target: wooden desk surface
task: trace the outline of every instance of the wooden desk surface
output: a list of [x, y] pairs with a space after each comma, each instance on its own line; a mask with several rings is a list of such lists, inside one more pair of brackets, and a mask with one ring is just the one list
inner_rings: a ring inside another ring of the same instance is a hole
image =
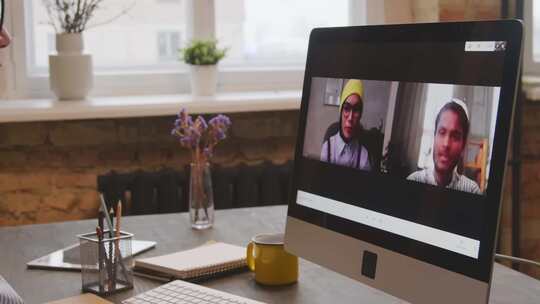
[[[26, 269], [26, 262], [77, 242], [76, 234], [93, 231], [96, 225], [94, 220], [0, 228], [0, 272], [28, 304], [44, 302], [80, 294], [81, 286], [81, 278], [79, 272], [35, 270]], [[215, 228], [205, 231], [195, 231], [189, 228], [188, 213], [125, 217], [123, 230], [133, 232], [138, 239], [157, 241], [157, 247], [141, 256], [148, 257], [191, 248], [204, 243], [209, 240], [217, 240], [245, 246], [253, 234], [283, 231], [286, 217], [286, 207], [276, 206], [217, 211]], [[238, 274], [202, 283], [206, 286], [269, 303], [402, 303], [398, 299], [304, 260], [300, 260], [300, 283], [290, 286], [269, 288], [256, 284], [250, 272]], [[540, 303], [540, 281], [534, 279], [503, 266], [496, 264], [491, 292], [490, 303]], [[135, 277], [135, 290], [120, 293], [108, 299], [119, 304], [124, 299], [159, 285], [159, 283], [146, 279]]]

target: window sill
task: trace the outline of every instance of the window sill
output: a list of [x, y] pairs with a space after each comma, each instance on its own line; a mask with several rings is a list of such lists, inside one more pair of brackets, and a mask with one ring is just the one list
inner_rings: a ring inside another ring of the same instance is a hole
[[214, 96], [170, 95], [140, 96], [106, 97], [96, 97], [83, 101], [60, 101], [49, 99], [39, 99], [0, 101], [0, 122], [18, 122], [41, 121], [72, 120], [112, 118], [119, 118], [174, 115], [178, 113], [180, 109], [184, 108], [191, 113], [223, 113], [269, 111], [290, 110], [300, 109], [301, 91], [265, 91], [263, 92], [219, 93]]
[[522, 79], [523, 89], [524, 92], [527, 99], [527, 100], [534, 101], [540, 101], [540, 77], [531, 75], [523, 75]]

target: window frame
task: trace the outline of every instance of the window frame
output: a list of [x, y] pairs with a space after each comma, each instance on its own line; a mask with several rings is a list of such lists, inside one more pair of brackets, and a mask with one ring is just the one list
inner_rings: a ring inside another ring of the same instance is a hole
[[[156, 95], [171, 94], [184, 94], [190, 92], [189, 77], [189, 70], [183, 67], [176, 70], [171, 68], [160, 70], [154, 68], [122, 71], [94, 71], [94, 86], [90, 96]], [[14, 79], [14, 90], [9, 97], [21, 99], [32, 98], [52, 98], [53, 94], [49, 87], [49, 78], [47, 72], [34, 74], [30, 70], [29, 62], [31, 55], [30, 49], [33, 30], [27, 30], [33, 25], [30, 16], [31, 0], [11, 1], [8, 10], [11, 16], [11, 29], [14, 37], [12, 55], [11, 59], [14, 65], [12, 78]], [[218, 67], [218, 90], [226, 92], [235, 91], [283, 90], [301, 90], [304, 76], [304, 66], [296, 66], [276, 67], [268, 66], [256, 67], [243, 66], [239, 67]], [[185, 40], [189, 40], [193, 38], [214, 38], [215, 28], [214, 0], [184, 0], [185, 5], [188, 31]], [[349, 18], [351, 26], [366, 23], [368, 17], [366, 13], [368, 0], [349, 0]]]
[[535, 62], [533, 56], [533, 34], [534, 30], [533, 15], [533, 0], [525, 0], [524, 3], [523, 22], [524, 20], [524, 41], [523, 45], [524, 53], [523, 64], [522, 68], [523, 72], [526, 76], [533, 76], [540, 77], [540, 62]]

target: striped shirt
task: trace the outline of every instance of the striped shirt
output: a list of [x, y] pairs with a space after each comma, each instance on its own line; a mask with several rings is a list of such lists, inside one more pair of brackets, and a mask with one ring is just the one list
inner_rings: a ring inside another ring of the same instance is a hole
[[[348, 167], [357, 168], [363, 170], [370, 171], [371, 169], [368, 150], [356, 140], [352, 140], [348, 143], [344, 142], [339, 132], [332, 136], [326, 141], [324, 143], [322, 147], [320, 160], [326, 162]], [[330, 144], [330, 158], [328, 154], [328, 144]]]
[[[476, 194], [482, 194], [478, 186], [474, 181], [463, 175], [461, 175], [454, 171], [451, 182], [445, 187], [448, 188], [460, 191], [468, 192]], [[438, 186], [435, 179], [433, 169], [431, 168], [426, 169], [414, 172], [407, 177], [408, 180], [424, 183], [432, 185]]]
[[19, 296], [11, 287], [7, 282], [1, 275], [0, 278], [0, 304], [22, 304], [24, 303], [22, 299]]

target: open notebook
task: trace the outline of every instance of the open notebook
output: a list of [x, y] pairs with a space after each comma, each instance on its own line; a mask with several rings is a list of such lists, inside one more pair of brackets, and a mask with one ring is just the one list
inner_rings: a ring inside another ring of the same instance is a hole
[[145, 275], [166, 280], [178, 279], [187, 280], [201, 280], [232, 272], [246, 269], [246, 249], [243, 247], [217, 242], [188, 250], [160, 256], [135, 260], [135, 274], [141, 275]]

